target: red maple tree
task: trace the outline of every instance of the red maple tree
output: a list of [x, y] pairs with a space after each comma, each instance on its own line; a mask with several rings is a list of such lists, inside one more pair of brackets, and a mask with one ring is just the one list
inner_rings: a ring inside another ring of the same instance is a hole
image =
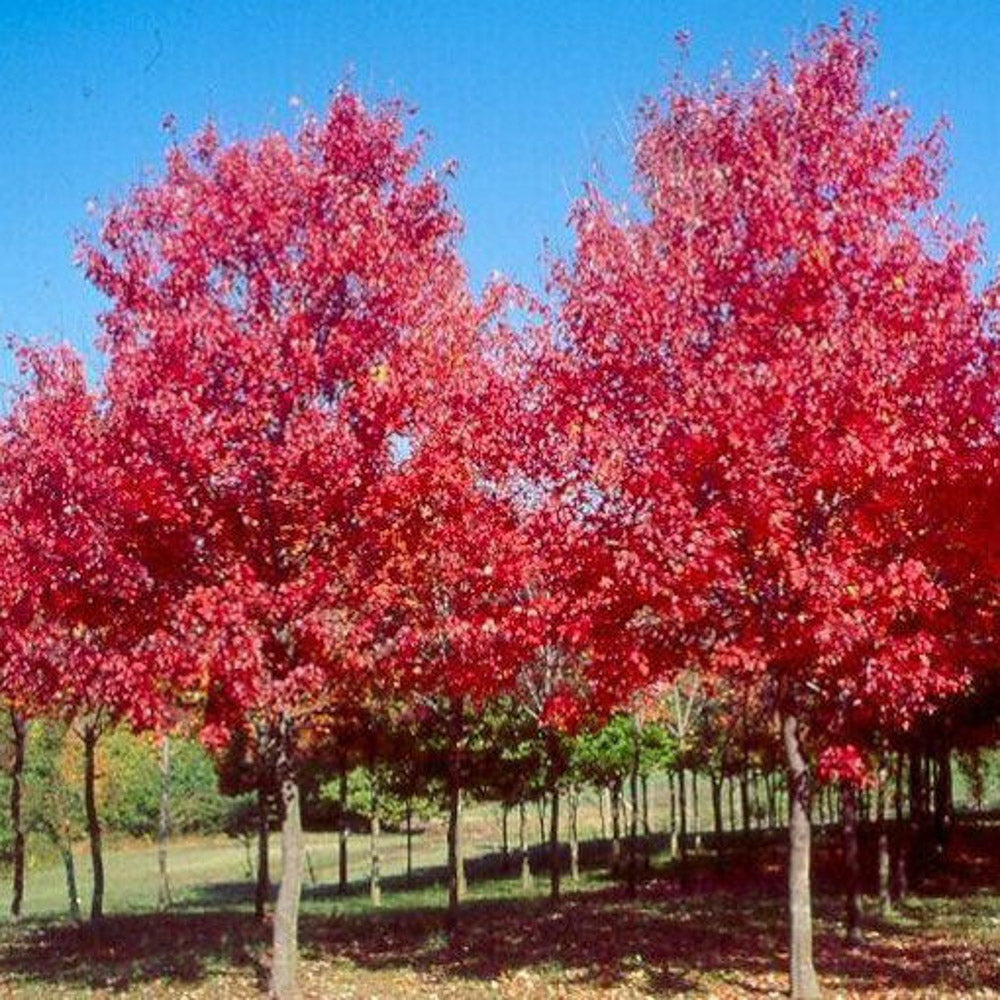
[[600, 558], [615, 563], [604, 585], [618, 592], [620, 630], [640, 630], [660, 645], [646, 650], [622, 688], [692, 660], [736, 678], [767, 679], [782, 722], [792, 795], [790, 887], [792, 995], [815, 996], [809, 894], [809, 760], [818, 750], [841, 741], [841, 724], [862, 709], [899, 728], [962, 683], [961, 663], [947, 651], [947, 591], [927, 548], [928, 502], [964, 439], [981, 435], [990, 418], [977, 383], [987, 349], [981, 303], [973, 286], [981, 249], [977, 230], [962, 230], [936, 206], [942, 177], [940, 134], [909, 139], [904, 107], [869, 101], [865, 86], [875, 47], [847, 18], [794, 53], [788, 73], [769, 63], [744, 87], [724, 81], [701, 91], [676, 83], [663, 101], [643, 107], [636, 150], [637, 184], [647, 215], [633, 219], [591, 190], [575, 209], [576, 257], [555, 276], [563, 293], [558, 420], [578, 445], [573, 481], [604, 541]]
[[0, 447], [0, 516], [3, 520], [3, 585], [4, 689], [25, 714], [72, 718], [85, 747], [85, 800], [94, 874], [91, 916], [96, 921], [102, 917], [104, 882], [100, 830], [95, 801], [95, 750], [100, 734], [108, 724], [125, 720], [137, 728], [156, 728], [168, 716], [180, 682], [155, 657], [158, 630], [170, 601], [148, 570], [126, 483], [129, 471], [117, 461], [118, 448], [96, 395], [87, 387], [82, 359], [68, 348], [21, 347], [18, 352], [26, 378], [3, 425]]
[[421, 144], [405, 144], [403, 109], [393, 104], [369, 109], [353, 93], [338, 93], [323, 118], [307, 117], [295, 138], [273, 133], [258, 140], [224, 143], [211, 125], [185, 147], [172, 147], [163, 179], [135, 190], [109, 214], [98, 240], [84, 254], [88, 275], [112, 301], [102, 321], [110, 362], [106, 380], [109, 412], [128, 451], [127, 465], [156, 537], [167, 540], [161, 572], [170, 577], [173, 549], [189, 560], [174, 649], [198, 664], [209, 738], [224, 739], [234, 726], [263, 725], [277, 741], [283, 805], [283, 875], [274, 924], [273, 996], [293, 995], [302, 852], [296, 760], [304, 729], [315, 711], [326, 712], [363, 686], [380, 636], [369, 591], [378, 571], [377, 523], [394, 516], [385, 503], [411, 510], [418, 498], [388, 486], [437, 434], [464, 400], [463, 377], [476, 346], [478, 316], [455, 245], [461, 223], [433, 171], [416, 177]]

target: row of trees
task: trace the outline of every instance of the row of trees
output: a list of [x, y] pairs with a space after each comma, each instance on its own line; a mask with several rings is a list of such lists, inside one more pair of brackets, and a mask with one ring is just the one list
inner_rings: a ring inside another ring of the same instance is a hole
[[994, 545], [997, 438], [994, 291], [977, 283], [982, 237], [938, 207], [943, 152], [938, 131], [914, 140], [898, 103], [873, 104], [865, 93], [873, 42], [846, 19], [746, 85], [674, 86], [641, 110], [634, 158], [641, 211], [632, 215], [590, 187], [573, 209], [574, 255], [555, 264], [547, 302], [500, 282], [474, 297], [456, 246], [461, 222], [435, 172], [417, 173], [421, 145], [404, 143], [404, 109], [338, 93], [323, 119], [306, 117], [297, 134], [224, 144], [214, 126], [169, 151], [165, 173], [108, 210], [101, 232], [79, 247], [84, 270], [111, 303], [101, 319], [106, 372], [95, 390], [69, 350], [19, 349], [26, 379], [3, 423], [0, 456], [1, 689], [18, 717], [71, 716], [82, 735], [95, 884], [101, 885], [100, 825], [93, 793], [97, 739], [109, 723], [125, 719], [141, 730], [193, 726], [212, 747], [231, 746], [244, 772], [272, 768], [281, 804], [283, 870], [274, 922], [271, 995], [293, 997], [302, 863], [300, 780], [311, 756], [337, 753], [383, 716], [429, 719], [446, 735], [449, 813], [459, 815], [462, 720], [497, 697], [513, 697], [537, 729], [547, 761], [559, 761], [562, 737], [687, 676], [727, 692], [727, 720], [762, 711], [782, 740], [790, 793], [791, 978], [795, 997], [818, 994], [811, 950], [809, 810], [814, 767], [857, 783], [880, 754], [949, 700], [968, 693], [988, 718], [996, 686]]
[[[549, 870], [550, 893], [559, 894], [561, 872], [579, 880], [582, 842], [599, 834], [603, 845], [590, 845], [582, 852], [588, 863], [606, 864], [636, 892], [638, 878], [648, 869], [650, 849], [664, 847], [683, 864], [690, 849], [750, 846], [754, 831], [779, 828], [787, 812], [787, 788], [772, 731], [761, 719], [753, 730], [746, 719], [721, 745], [714, 728], [722, 709], [690, 685], [634, 715], [616, 714], [601, 728], [561, 737], [558, 761], [549, 761], [537, 729], [510, 701], [492, 703], [486, 712], [464, 719], [460, 774], [462, 796], [499, 808], [499, 827], [488, 849], [499, 853], [503, 872], [520, 868], [523, 889], [532, 887], [532, 858]], [[228, 749], [216, 767], [198, 743], [174, 737], [158, 741], [118, 728], [102, 737], [98, 747], [96, 797], [104, 831], [160, 839], [159, 906], [173, 903], [165, 839], [172, 833], [229, 833], [246, 847], [246, 876], [257, 885], [258, 916], [264, 918], [270, 887], [268, 838], [275, 819], [273, 775], [258, 771], [256, 788]], [[406, 882], [414, 878], [414, 839], [446, 808], [450, 749], [435, 728], [410, 722], [379, 738], [374, 758], [368, 740], [310, 760], [303, 776], [303, 817], [313, 830], [340, 831], [339, 864], [333, 835], [321, 854], [306, 858], [312, 883], [334, 858], [340, 893], [349, 891], [348, 836], [368, 831], [370, 862], [350, 875], [367, 879], [374, 906], [381, 902], [381, 828], [404, 834]], [[899, 896], [947, 842], [956, 803], [980, 811], [992, 799], [991, 760], [975, 750], [956, 756], [939, 732], [910, 739], [904, 752], [883, 755], [872, 781], [859, 788], [833, 780], [823, 783], [812, 813], [821, 825], [843, 822], [847, 856], [857, 851], [858, 825], [870, 821], [878, 841], [880, 906], [888, 908], [892, 883]], [[57, 852], [64, 862], [71, 918], [81, 917], [73, 846], [85, 836], [81, 741], [71, 725], [41, 720], [30, 724], [24, 762], [25, 794], [19, 821], [46, 858]], [[561, 830], [547, 824], [554, 795], [566, 804]], [[460, 894], [467, 879], [459, 829], [455, 862]], [[8, 817], [0, 814], [0, 844], [8, 854], [14, 843]], [[848, 939], [860, 940], [860, 911], [848, 908]], [[958, 763], [959, 790], [953, 794], [953, 760]], [[583, 825], [579, 813], [582, 801], [589, 805]]]

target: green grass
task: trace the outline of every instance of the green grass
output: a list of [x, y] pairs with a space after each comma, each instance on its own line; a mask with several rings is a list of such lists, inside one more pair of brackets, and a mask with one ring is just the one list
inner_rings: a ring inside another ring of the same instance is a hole
[[[250, 858], [243, 842], [220, 835], [173, 840], [169, 845], [168, 868], [176, 902], [182, 906], [205, 909], [228, 905], [249, 905], [252, 900], [256, 844], [251, 847]], [[120, 840], [106, 844], [106, 911], [126, 913], [156, 909], [158, 887], [157, 847], [153, 842]], [[66, 914], [68, 905], [63, 864], [46, 853], [33, 859], [29, 839], [29, 865], [24, 910], [28, 919]], [[421, 906], [445, 902], [444, 869], [446, 858], [446, 830], [440, 819], [415, 829], [413, 840], [413, 866], [419, 871]], [[496, 805], [475, 803], [465, 810], [464, 823], [467, 862], [473, 874], [490, 858], [487, 868], [494, 867], [502, 844], [501, 812]], [[330, 896], [322, 888], [331, 886], [338, 878], [338, 841], [336, 832], [309, 832], [306, 836], [308, 860], [305, 874], [306, 906]], [[406, 873], [406, 839], [403, 833], [387, 832], [380, 837], [381, 876], [389, 889], [401, 883]], [[363, 905], [354, 898], [366, 891], [370, 866], [370, 842], [367, 833], [352, 833], [349, 839], [349, 871], [352, 893], [345, 906]], [[601, 827], [596, 795], [582, 796], [579, 827], [582, 839], [600, 837]], [[85, 907], [92, 892], [88, 846], [81, 842], [74, 848], [79, 896]], [[269, 864], [273, 881], [279, 881], [281, 869], [279, 838], [275, 833], [270, 840]], [[536, 851], [540, 836], [537, 810], [532, 803], [528, 817], [529, 838]], [[10, 883], [6, 877], [0, 885], [0, 909], [6, 913], [10, 904]], [[511, 848], [516, 838], [516, 814], [510, 816]], [[663, 801], [654, 793], [653, 804], [660, 814]], [[396, 905], [389, 891], [384, 902], [389, 909]], [[662, 824], [666, 817], [655, 815]]]

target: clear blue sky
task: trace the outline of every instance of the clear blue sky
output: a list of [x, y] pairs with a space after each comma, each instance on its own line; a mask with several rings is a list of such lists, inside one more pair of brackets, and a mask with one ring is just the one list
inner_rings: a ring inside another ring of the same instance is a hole
[[[566, 248], [566, 211], [595, 165], [619, 188], [628, 181], [628, 152], [621, 137], [641, 96], [659, 91], [677, 63], [673, 32], [684, 27], [694, 35], [686, 72], [699, 80], [729, 60], [738, 76], [747, 74], [762, 50], [780, 54], [819, 22], [835, 20], [840, 4], [809, 0], [668, 0], [632, 2], [550, 0], [546, 3], [403, 0], [394, 3], [294, 0], [282, 2], [77, 0], [0, 3], [0, 332], [89, 345], [101, 303], [72, 265], [72, 233], [88, 224], [87, 202], [106, 202], [159, 165], [168, 139], [159, 126], [167, 112], [175, 114], [184, 137], [211, 115], [227, 136], [295, 126], [292, 97], [321, 110], [332, 87], [348, 79], [368, 97], [399, 96], [419, 106], [418, 124], [432, 132], [431, 162], [456, 157], [462, 168], [453, 192], [467, 222], [464, 249], [477, 288], [495, 268], [535, 285], [541, 280], [540, 254], [544, 237]], [[874, 88], [879, 97], [895, 88], [924, 125], [944, 113], [952, 122], [949, 198], [987, 223], [991, 259], [1000, 249], [1000, 183], [993, 176], [1000, 140], [1000, 20], [990, 0], [898, 0], [857, 8], [875, 12], [880, 53]], [[9, 381], [12, 363], [0, 357], [0, 380]]]

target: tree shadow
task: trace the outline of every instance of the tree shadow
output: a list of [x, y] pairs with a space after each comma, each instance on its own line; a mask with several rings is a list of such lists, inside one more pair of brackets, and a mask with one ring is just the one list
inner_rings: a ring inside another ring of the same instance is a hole
[[[302, 916], [300, 937], [306, 961], [347, 961], [366, 971], [407, 970], [429, 978], [480, 986], [525, 970], [596, 988], [630, 984], [669, 995], [688, 992], [750, 996], [784, 990], [787, 961], [784, 849], [767, 843], [713, 857], [705, 853], [655, 870], [631, 899], [623, 885], [611, 882], [568, 893], [557, 908], [541, 897], [476, 899], [463, 905], [458, 930], [445, 934], [443, 907], [425, 904], [426, 897], [401, 898], [396, 909], [324, 916], [313, 911]], [[204, 887], [190, 905], [218, 907], [208, 913], [190, 910], [107, 917], [98, 934], [88, 927], [40, 922], [7, 931], [0, 954], [0, 983], [20, 979], [123, 991], [157, 979], [192, 983], [223, 967], [239, 968], [264, 981], [269, 930], [254, 923], [248, 913], [225, 908], [249, 903], [251, 888], [243, 883]], [[971, 894], [995, 874], [996, 830], [962, 832], [940, 879], [943, 890], [924, 920], [919, 899], [900, 926], [872, 923], [867, 947], [849, 950], [840, 941], [841, 900], [834, 894], [818, 894], [816, 956], [822, 979], [838, 991], [870, 996], [889, 989], [927, 993], [1000, 990], [1000, 969], [986, 936], [973, 942], [957, 922]], [[819, 885], [837, 888], [837, 855], [831, 848], [816, 852]], [[306, 890], [315, 902], [335, 898], [335, 886]], [[441, 869], [421, 871], [425, 884], [440, 879]], [[997, 899], [984, 896], [995, 912]]]
[[260, 959], [264, 930], [248, 918], [234, 913], [181, 914], [172, 912], [106, 916], [100, 925], [42, 922], [30, 923], [7, 932], [0, 955], [0, 982], [27, 977], [39, 981], [123, 992], [148, 982], [162, 980], [193, 983], [202, 979], [215, 967], [246, 967], [262, 982], [266, 973]]

